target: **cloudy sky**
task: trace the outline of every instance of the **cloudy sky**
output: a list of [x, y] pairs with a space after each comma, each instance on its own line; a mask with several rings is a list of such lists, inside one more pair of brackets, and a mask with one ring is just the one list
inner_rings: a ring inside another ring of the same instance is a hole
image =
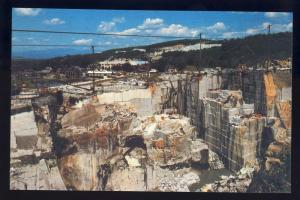
[[[258, 12], [213, 12], [209, 11], [205, 12], [201, 11], [141, 11], [95, 10], [55, 9], [14, 8], [12, 29], [30, 29], [60, 31], [92, 32], [105, 33], [134, 34], [176, 36], [193, 37], [198, 38], [200, 32], [204, 38], [211, 39], [217, 39], [241, 37], [261, 33], [267, 33], [266, 26], [272, 24], [271, 32], [277, 32], [292, 31], [292, 13]], [[107, 49], [163, 42], [169, 39], [105, 36], [77, 35], [51, 34], [13, 32], [12, 39], [13, 44], [63, 44], [86, 45], [99, 45], [96, 50], [100, 52]], [[30, 51], [46, 47], [13, 47], [13, 52]], [[85, 47], [74, 47], [77, 48], [87, 48]]]

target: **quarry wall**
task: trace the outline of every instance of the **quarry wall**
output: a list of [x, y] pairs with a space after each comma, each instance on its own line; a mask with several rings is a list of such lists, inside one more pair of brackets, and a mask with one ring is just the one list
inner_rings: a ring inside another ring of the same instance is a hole
[[288, 72], [283, 72], [288, 79], [284, 81], [280, 71], [254, 70], [243, 71], [237, 70], [223, 70], [221, 76], [217, 71], [213, 75], [191, 75], [184, 79], [178, 81], [177, 96], [178, 100], [178, 112], [190, 118], [192, 124], [196, 126], [199, 136], [205, 140], [211, 150], [218, 153], [227, 168], [233, 171], [237, 171], [243, 167], [246, 163], [254, 163], [263, 156], [261, 149], [261, 145], [264, 138], [264, 133], [265, 127], [268, 127], [268, 118], [280, 118], [282, 122], [282, 126], [290, 128], [291, 112], [290, 104], [291, 96], [291, 74]]

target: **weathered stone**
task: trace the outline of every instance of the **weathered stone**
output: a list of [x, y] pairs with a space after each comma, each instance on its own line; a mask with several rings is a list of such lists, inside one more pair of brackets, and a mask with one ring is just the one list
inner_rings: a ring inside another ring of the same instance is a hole
[[21, 149], [32, 149], [36, 146], [38, 138], [38, 132], [37, 127], [36, 125], [33, 111], [29, 111], [31, 112], [25, 112], [11, 116], [11, 135], [12, 139], [11, 148], [16, 149], [16, 148]]
[[209, 153], [208, 146], [206, 144], [199, 140], [197, 140], [190, 142], [192, 143], [191, 146], [192, 162], [194, 162], [194, 164], [207, 165], [209, 164]]
[[284, 101], [286, 102], [277, 102], [276, 105], [276, 109], [277, 111], [279, 116], [278, 116], [281, 120], [284, 126], [284, 128], [289, 129], [291, 129], [291, 118], [292, 120], [291, 115], [292, 111], [291, 106], [289, 101]]

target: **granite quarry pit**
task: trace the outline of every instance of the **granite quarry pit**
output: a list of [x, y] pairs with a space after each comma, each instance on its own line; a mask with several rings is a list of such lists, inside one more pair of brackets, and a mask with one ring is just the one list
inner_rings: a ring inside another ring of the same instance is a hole
[[[191, 191], [212, 192], [290, 192], [290, 179], [291, 111], [292, 107], [291, 82], [291, 69], [283, 70], [248, 69], [244, 70], [239, 69], [221, 70], [211, 69], [193, 73], [173, 74], [161, 73], [159, 82], [152, 83], [149, 87], [103, 93], [71, 103], [68, 95], [59, 91], [32, 98], [30, 111], [18, 113], [11, 116], [11, 157], [10, 186], [12, 190], [68, 190], [91, 191], [178, 191], [187, 192]], [[206, 180], [200, 178], [206, 174], [213, 174]]]

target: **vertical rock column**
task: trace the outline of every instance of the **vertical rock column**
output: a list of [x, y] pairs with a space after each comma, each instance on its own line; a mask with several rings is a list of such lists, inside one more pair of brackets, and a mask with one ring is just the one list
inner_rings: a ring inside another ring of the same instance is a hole
[[178, 80], [178, 92], [177, 96], [178, 100], [177, 99], [178, 107], [178, 113], [184, 115], [186, 115], [187, 103], [187, 88], [186, 81], [184, 80]]
[[241, 83], [242, 81], [241, 76], [241, 72], [235, 69], [225, 69], [223, 70], [222, 71], [222, 81], [221, 88], [224, 89], [233, 90], [237, 90], [241, 89]]
[[228, 157], [228, 169], [233, 171], [237, 171], [243, 167], [248, 163], [251, 164], [256, 162], [256, 157], [259, 155], [263, 131], [265, 126], [266, 121], [264, 117], [252, 117], [254, 118], [245, 119], [244, 124], [237, 126], [230, 126], [230, 132], [231, 138], [229, 142], [227, 159]]
[[274, 116], [275, 108], [276, 92], [276, 88], [273, 80], [273, 76], [271, 72], [268, 72], [264, 74], [264, 83], [266, 99], [266, 106], [267, 116]]
[[275, 111], [276, 91], [276, 87], [274, 83], [273, 78], [272, 72], [257, 71], [255, 75], [255, 83], [256, 85], [254, 107], [256, 113], [259, 113], [264, 115], [268, 117], [272, 117], [275, 115]]
[[191, 124], [196, 125], [198, 120], [197, 120], [199, 113], [197, 107], [198, 107], [199, 91], [199, 78], [197, 77], [189, 77], [188, 81], [187, 82], [187, 92], [186, 90], [187, 96], [187, 103], [186, 116], [190, 118], [191, 120]]
[[254, 71], [244, 71], [246, 72], [242, 72], [241, 77], [242, 75], [242, 87], [243, 101], [244, 99], [245, 103], [250, 104], [254, 103], [254, 97], [256, 97], [252, 94], [255, 94], [256, 85], [255, 78], [254, 74], [255, 75]]

